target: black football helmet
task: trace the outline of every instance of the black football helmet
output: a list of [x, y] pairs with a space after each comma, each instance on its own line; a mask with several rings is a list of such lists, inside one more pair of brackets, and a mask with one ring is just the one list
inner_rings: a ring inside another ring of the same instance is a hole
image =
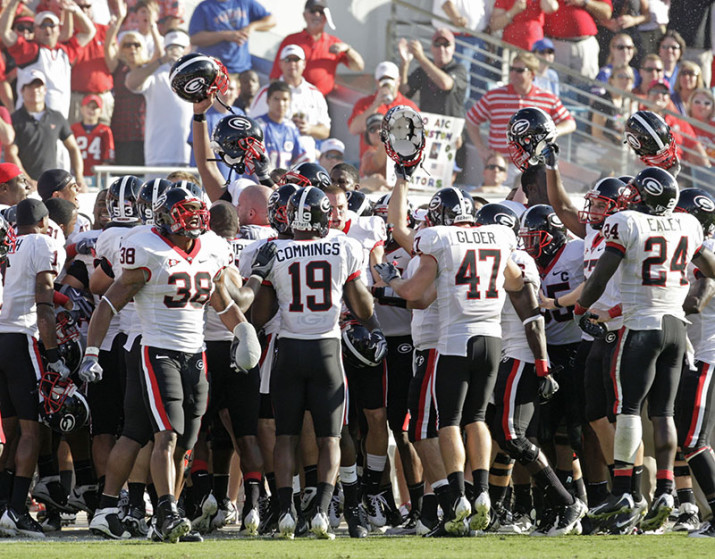
[[291, 224], [288, 218], [288, 205], [291, 198], [300, 188], [293, 184], [286, 184], [281, 186], [272, 193], [268, 201], [268, 219], [271, 226], [278, 234], [291, 235]]
[[625, 141], [646, 165], [667, 169], [678, 163], [677, 150], [670, 127], [660, 115], [650, 111], [642, 110], [634, 113], [627, 119], [625, 127]]
[[179, 188], [169, 188], [160, 196], [154, 207], [154, 223], [164, 235], [176, 234], [192, 238], [197, 238], [208, 230], [210, 215], [203, 200], [195, 196], [187, 190]]
[[548, 143], [554, 142], [556, 138], [556, 129], [552, 119], [544, 110], [534, 107], [526, 107], [515, 112], [512, 116], [507, 127], [507, 137], [510, 157], [515, 166], [523, 172], [532, 165], [538, 164], [538, 156], [542, 148]]
[[43, 399], [40, 408], [40, 421], [56, 432], [63, 434], [75, 432], [88, 423], [90, 415], [90, 410], [84, 395], [80, 391], [78, 387], [69, 379], [63, 380], [58, 373], [45, 371], [40, 379], [39, 390]]
[[[69, 369], [71, 374], [76, 373], [79, 369], [86, 345], [86, 342], [80, 331], [77, 321], [73, 315], [68, 310], [61, 310], [56, 312], [55, 317], [55, 328], [57, 343], [57, 349], [60, 356], [65, 364]], [[43, 342], [39, 340], [38, 345], [44, 368], [46, 369], [48, 362]]]
[[300, 187], [313, 186], [324, 190], [331, 185], [331, 181], [328, 172], [319, 164], [311, 162], [305, 162], [291, 169], [283, 175], [280, 184], [295, 184]]
[[107, 193], [106, 202], [106, 206], [112, 222], [119, 223], [139, 223], [140, 217], [136, 202], [143, 183], [140, 179], [131, 175], [126, 175], [115, 180], [110, 186]]
[[263, 145], [264, 135], [261, 127], [254, 119], [241, 115], [230, 115], [221, 119], [216, 125], [212, 133], [211, 148], [225, 164], [232, 168], [239, 174], [244, 174], [246, 169], [246, 162], [254, 159], [261, 160], [261, 154], [265, 151]]
[[141, 187], [137, 201], [137, 206], [141, 220], [145, 224], [153, 225], [154, 221], [154, 217], [153, 208], [157, 201], [166, 190], [172, 187], [172, 183], [165, 179], [161, 179], [157, 178], [146, 182]]
[[376, 360], [376, 349], [370, 341], [370, 331], [364, 326], [356, 320], [349, 320], [343, 324], [341, 329], [343, 362], [357, 368], [372, 367], [378, 365], [381, 361]]
[[551, 260], [566, 243], [568, 239], [567, 229], [550, 205], [540, 204], [530, 207], [523, 215], [519, 234], [524, 246], [524, 250], [542, 265]]
[[307, 186], [298, 190], [290, 199], [287, 210], [290, 224], [293, 231], [298, 231], [317, 232], [320, 237], [324, 237], [328, 234], [331, 209], [330, 201], [328, 197], [321, 189], [311, 186]]
[[427, 219], [430, 226], [443, 225], [449, 226], [464, 223], [474, 223], [474, 205], [472, 197], [464, 190], [453, 187], [448, 187], [439, 190], [432, 197], [429, 203]]
[[[619, 197], [626, 185], [622, 180], [612, 177], [608, 177], [598, 181], [585, 195], [584, 209], [578, 213], [578, 218], [581, 223], [589, 224], [595, 229], [601, 229], [606, 218], [617, 211]], [[596, 210], [593, 206], [595, 201], [600, 201], [605, 204], [605, 208], [601, 211]]]
[[351, 190], [346, 192], [347, 201], [349, 210], [354, 212], [359, 216], [372, 216], [374, 212], [373, 205], [369, 198], [365, 194], [364, 192], [356, 190]]
[[715, 197], [707, 191], [697, 188], [688, 188], [681, 191], [676, 205], [673, 211], [688, 213], [696, 217], [703, 227], [704, 236], [709, 237], [715, 234]]
[[513, 230], [518, 240], [520, 232], [520, 224], [518, 215], [512, 209], [505, 205], [498, 203], [490, 203], [481, 207], [477, 212], [475, 218], [476, 225], [485, 225], [496, 224], [505, 226]]
[[176, 61], [171, 68], [169, 78], [172, 90], [182, 99], [191, 103], [196, 103], [206, 100], [211, 93], [218, 91], [225, 94], [228, 88], [229, 82], [228, 73], [225, 67], [218, 59], [198, 53], [191, 53], [183, 56]]
[[202, 199], [204, 198], [204, 192], [201, 186], [191, 181], [187, 180], [183, 180], [172, 183], [172, 188], [180, 188], [186, 190], [196, 197]]
[[677, 203], [679, 195], [679, 189], [676, 179], [667, 171], [658, 167], [648, 167], [637, 174], [624, 188], [618, 200], [618, 208], [633, 210], [654, 215], [663, 215], [673, 210]]
[[1, 214], [0, 216], [0, 264], [6, 260], [8, 254], [14, 252], [16, 244], [16, 236], [14, 228], [11, 225]]

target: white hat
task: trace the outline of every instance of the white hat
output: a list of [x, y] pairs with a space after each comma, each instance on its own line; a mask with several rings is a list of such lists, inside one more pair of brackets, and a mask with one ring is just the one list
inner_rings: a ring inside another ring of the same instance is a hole
[[296, 56], [302, 60], [305, 60], [305, 54], [303, 49], [298, 45], [293, 44], [289, 44], [282, 49], [280, 53], [280, 60], [283, 60], [289, 56]]
[[173, 45], [177, 45], [185, 48], [190, 45], [190, 39], [188, 33], [182, 30], [172, 30], [165, 35], [164, 40], [164, 47], [167, 48]]
[[398, 80], [400, 75], [397, 65], [392, 62], [388, 61], [383, 61], [377, 65], [374, 75], [375, 79], [379, 81], [381, 79], [387, 77], [394, 80]]
[[345, 151], [345, 146], [343, 142], [338, 139], [334, 138], [329, 138], [322, 142], [320, 149], [320, 156], [330, 151], [337, 151], [344, 155]]
[[21, 92], [24, 87], [29, 84], [36, 80], [40, 80], [43, 84], [47, 85], [47, 80], [44, 73], [38, 69], [34, 68], [29, 70], [18, 69], [17, 86], [17, 91]]
[[56, 25], [60, 25], [60, 21], [56, 14], [50, 11], [42, 11], [35, 16], [34, 21], [34, 25], [38, 26], [41, 25], [44, 20], [49, 19]]

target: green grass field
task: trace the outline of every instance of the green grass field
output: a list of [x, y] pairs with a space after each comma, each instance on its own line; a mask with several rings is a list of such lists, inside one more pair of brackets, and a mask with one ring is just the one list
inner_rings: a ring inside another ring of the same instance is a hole
[[128, 557], [145, 559], [170, 557], [175, 558], [205, 557], [210, 559], [227, 558], [250, 558], [369, 559], [388, 558], [433, 559], [444, 558], [461, 559], [490, 558], [509, 559], [526, 558], [530, 559], [566, 557], [607, 559], [612, 558], [624, 559], [671, 558], [715, 558], [715, 542], [711, 539], [694, 539], [682, 534], [668, 534], [620, 537], [600, 536], [584, 537], [538, 538], [523, 536], [489, 536], [473, 538], [445, 538], [428, 540], [414, 537], [372, 537], [359, 541], [339, 536], [335, 541], [301, 539], [293, 541], [244, 539], [231, 537], [219, 537], [195, 544], [162, 544], [137, 541], [113, 542], [91, 539], [87, 536], [52, 538], [42, 542], [0, 539], [0, 557], [7, 559], [21, 558], [50, 559], [69, 557], [74, 559], [91, 558], [111, 559]]

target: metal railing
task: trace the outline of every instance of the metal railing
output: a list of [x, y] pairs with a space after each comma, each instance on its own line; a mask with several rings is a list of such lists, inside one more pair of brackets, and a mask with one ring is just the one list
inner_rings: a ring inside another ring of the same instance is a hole
[[[613, 133], [607, 127], [592, 122], [592, 114], [599, 114], [606, 118], [606, 124], [612, 117], [598, 109], [597, 104], [607, 103], [604, 98], [594, 93], [593, 89], [604, 90], [622, 97], [625, 102], [648, 106], [648, 102], [627, 91], [620, 90], [607, 83], [590, 79], [559, 63], [553, 63], [549, 65], [559, 74], [562, 101], [577, 123], [577, 130], [559, 140], [561, 151], [560, 158], [599, 176], [633, 174], [644, 166], [626, 145], [595, 137], [591, 133], [592, 128]], [[470, 67], [478, 67], [478, 72], [468, 71], [471, 84], [468, 104], [473, 104], [489, 89], [508, 83], [508, 65], [516, 54], [524, 51], [491, 35], [461, 28], [460, 33], [478, 38], [484, 43], [484, 47], [475, 46], [462, 39], [460, 35], [455, 38], [457, 45], [475, 50], [480, 56], [469, 59]], [[404, 0], [392, 0], [391, 19], [388, 25], [388, 52], [395, 52], [398, 39], [405, 36], [421, 40], [427, 53], [434, 29], [433, 20], [438, 20], [455, 27], [449, 20]], [[679, 177], [680, 183], [712, 190], [715, 185], [715, 168], [691, 165], [686, 162]], [[715, 135], [715, 127], [676, 112], [664, 111], [697, 128]], [[686, 157], [702, 155], [686, 146], [680, 146]], [[455, 59], [464, 63], [465, 57], [455, 52]], [[715, 160], [711, 159], [711, 164], [715, 166]]]
[[133, 175], [139, 177], [143, 177], [147, 180], [158, 177], [163, 178], [172, 173], [178, 171], [185, 171], [199, 177], [198, 169], [194, 167], [156, 166], [152, 167], [144, 166], [125, 166], [103, 165], [98, 165], [93, 167], [96, 178], [95, 185], [99, 190], [108, 187], [113, 179], [125, 175]]

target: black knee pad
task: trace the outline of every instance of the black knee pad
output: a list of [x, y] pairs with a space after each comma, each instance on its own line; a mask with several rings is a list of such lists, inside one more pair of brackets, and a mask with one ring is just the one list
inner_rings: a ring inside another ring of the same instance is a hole
[[503, 449], [508, 452], [510, 456], [523, 465], [527, 465], [536, 461], [539, 455], [539, 449], [525, 437], [521, 437], [509, 440], [504, 442]]

